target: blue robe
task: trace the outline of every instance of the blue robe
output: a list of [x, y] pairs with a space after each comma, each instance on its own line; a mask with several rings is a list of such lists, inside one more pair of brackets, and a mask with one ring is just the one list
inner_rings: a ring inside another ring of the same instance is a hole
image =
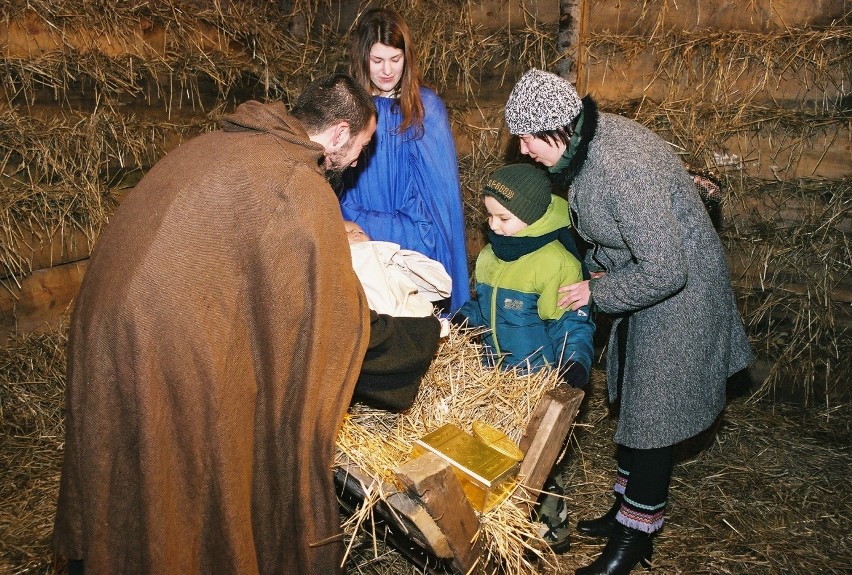
[[375, 96], [374, 100], [378, 111], [378, 126], [373, 140], [356, 167], [345, 174], [341, 199], [341, 206], [344, 219], [355, 221], [375, 240], [397, 243], [404, 248], [417, 251], [442, 263], [452, 279], [452, 292], [449, 312], [453, 312], [470, 299], [470, 287], [457, 156], [445, 106], [435, 92], [427, 88], [420, 89], [424, 110], [423, 136], [418, 138], [411, 127], [402, 135], [396, 132], [402, 118], [394, 99]]

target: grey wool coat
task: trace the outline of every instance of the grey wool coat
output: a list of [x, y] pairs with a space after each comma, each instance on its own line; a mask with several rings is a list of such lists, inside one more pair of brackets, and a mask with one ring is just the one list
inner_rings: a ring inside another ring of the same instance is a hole
[[[634, 121], [602, 112], [597, 118], [597, 127], [588, 142], [587, 154], [568, 191], [569, 202], [576, 215], [576, 230], [593, 245], [586, 254], [590, 269], [607, 272], [590, 284], [593, 305], [614, 318], [607, 356], [607, 374], [610, 402], [620, 399], [620, 412], [615, 441], [625, 446], [646, 449], [672, 445], [707, 429], [724, 406], [726, 379], [747, 366], [753, 360], [744, 327], [734, 300], [726, 254], [689, 174], [664, 140]], [[618, 324], [629, 317], [622, 380], [619, 388]]]

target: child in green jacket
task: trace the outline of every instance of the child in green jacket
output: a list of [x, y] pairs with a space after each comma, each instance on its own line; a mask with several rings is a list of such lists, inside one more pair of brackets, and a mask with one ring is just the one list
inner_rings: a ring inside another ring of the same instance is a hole
[[[515, 368], [525, 371], [536, 371], [548, 366], [558, 371], [563, 382], [580, 389], [587, 383], [593, 355], [594, 324], [587, 306], [574, 310], [558, 307], [558, 287], [583, 281], [583, 272], [570, 231], [570, 216], [567, 201], [551, 193], [550, 180], [542, 170], [530, 164], [515, 164], [499, 168], [491, 175], [483, 189], [483, 202], [488, 214], [490, 244], [480, 252], [475, 267], [476, 299], [464, 304], [453, 319], [454, 323], [465, 322], [471, 327], [487, 327], [482, 337], [487, 352], [485, 362], [505, 368]], [[537, 520], [543, 525], [541, 536], [556, 553], [564, 553], [569, 547], [568, 516], [564, 498], [565, 485], [562, 471], [558, 465], [551, 471], [536, 509]]]
[[587, 382], [593, 355], [593, 337], [595, 329], [588, 307], [571, 310], [557, 307], [558, 287], [582, 281], [581, 262], [562, 244], [566, 236], [570, 236], [570, 218], [567, 201], [552, 194], [550, 181], [542, 170], [529, 164], [512, 164], [497, 169], [488, 180], [482, 192], [488, 219], [490, 244], [480, 252], [475, 267], [476, 299], [463, 305], [454, 321], [466, 318], [469, 327], [487, 327], [482, 339], [488, 353], [486, 360], [504, 368], [516, 367], [524, 371], [536, 371], [548, 366], [558, 370], [564, 382], [575, 387], [583, 387]]

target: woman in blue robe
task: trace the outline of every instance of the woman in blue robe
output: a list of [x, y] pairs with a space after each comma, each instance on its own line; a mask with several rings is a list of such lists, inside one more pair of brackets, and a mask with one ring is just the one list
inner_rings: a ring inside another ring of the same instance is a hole
[[470, 298], [470, 283], [456, 150], [445, 105], [434, 91], [422, 85], [407, 23], [395, 12], [387, 9], [372, 9], [363, 14], [352, 36], [350, 70], [353, 76], [373, 94], [378, 113], [378, 126], [373, 140], [356, 168], [345, 173], [341, 195], [341, 206], [344, 219], [357, 222], [373, 239], [392, 242], [441, 262], [452, 279], [453, 289], [446, 313], [452, 313]]

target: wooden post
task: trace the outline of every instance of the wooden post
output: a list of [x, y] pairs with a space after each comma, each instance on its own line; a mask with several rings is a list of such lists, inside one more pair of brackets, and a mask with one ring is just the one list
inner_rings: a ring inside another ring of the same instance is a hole
[[582, 96], [585, 90], [586, 82], [584, 78], [583, 53], [583, 40], [587, 18], [587, 2], [583, 0], [559, 0], [559, 26], [557, 38], [557, 52], [561, 56], [556, 65], [556, 73], [574, 84], [578, 92]]

